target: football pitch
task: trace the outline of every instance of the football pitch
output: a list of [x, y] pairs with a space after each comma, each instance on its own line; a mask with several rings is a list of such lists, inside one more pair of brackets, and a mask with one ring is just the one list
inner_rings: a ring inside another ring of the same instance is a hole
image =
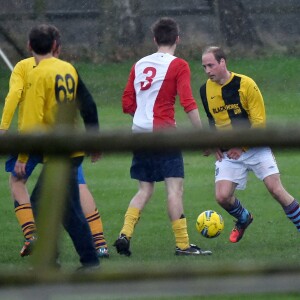
[[[221, 296], [218, 290], [218, 283], [213, 274], [231, 274], [239, 271], [243, 274], [260, 270], [293, 269], [299, 265], [300, 244], [299, 233], [290, 221], [286, 218], [282, 209], [269, 194], [262, 183], [250, 173], [246, 191], [238, 191], [237, 196], [252, 213], [254, 217], [253, 223], [246, 232], [244, 238], [237, 244], [230, 243], [228, 238], [234, 224], [232, 217], [219, 207], [214, 200], [214, 157], [204, 157], [200, 151], [184, 151], [185, 170], [184, 197], [185, 214], [187, 218], [190, 242], [211, 250], [214, 255], [202, 257], [178, 257], [174, 255], [175, 245], [171, 225], [167, 216], [165, 190], [163, 183], [158, 183], [152, 199], [142, 214], [131, 241], [132, 256], [128, 258], [117, 254], [112, 245], [119, 233], [128, 204], [137, 189], [137, 183], [129, 178], [131, 154], [104, 153], [103, 159], [92, 165], [87, 157], [84, 162], [84, 170], [87, 183], [95, 198], [104, 226], [104, 233], [109, 246], [110, 258], [101, 262], [101, 276], [126, 278], [126, 274], [140, 274], [141, 278], [155, 277], [159, 279], [158, 273], [175, 276], [193, 274], [200, 280], [208, 280], [207, 275], [215, 281], [215, 294], [212, 290], [207, 296], [202, 294], [201, 299], [298, 299], [300, 295], [295, 292], [270, 288], [269, 294], [262, 294], [257, 290], [241, 292], [237, 295], [234, 278], [228, 283], [232, 285], [232, 295], [228, 292]], [[268, 123], [283, 126], [296, 122], [299, 115], [299, 76], [300, 70], [299, 59], [290, 57], [272, 57], [257, 59], [249, 58], [229, 61], [228, 65], [230, 70], [250, 76], [256, 81], [264, 97]], [[116, 130], [130, 131], [131, 117], [122, 113], [121, 102], [122, 93], [132, 62], [121, 63], [98, 65], [81, 63], [75, 64], [82, 78], [92, 93], [98, 106], [101, 129], [105, 131]], [[1, 252], [0, 264], [2, 273], [24, 273], [30, 266], [30, 258], [21, 258], [19, 254], [23, 241], [22, 234], [14, 214], [13, 202], [10, 198], [7, 175], [4, 170], [5, 154], [1, 157], [0, 188]], [[286, 189], [300, 201], [299, 178], [299, 160], [300, 150], [276, 149], [274, 153], [281, 172], [282, 181]], [[223, 217], [226, 226], [220, 236], [214, 239], [205, 239], [196, 231], [195, 224], [198, 214], [207, 209], [217, 210]], [[62, 263], [62, 272], [74, 271], [80, 263], [68, 236], [62, 231], [60, 243], [60, 259]], [[206, 125], [206, 117], [199, 101], [199, 86], [204, 83], [205, 78], [199, 61], [191, 61], [192, 85], [195, 97], [198, 103], [202, 121]], [[1, 112], [8, 85], [9, 73], [1, 68], [0, 94], [1, 98]], [[158, 292], [154, 299], [199, 299], [188, 293], [169, 296]], [[189, 126], [187, 118], [178, 104], [177, 122], [180, 129]], [[39, 172], [37, 169], [30, 179], [28, 185], [31, 190]], [[83, 296], [87, 300], [97, 298]], [[119, 299], [130, 299], [124, 295]], [[71, 299], [84, 299], [79, 296]]]

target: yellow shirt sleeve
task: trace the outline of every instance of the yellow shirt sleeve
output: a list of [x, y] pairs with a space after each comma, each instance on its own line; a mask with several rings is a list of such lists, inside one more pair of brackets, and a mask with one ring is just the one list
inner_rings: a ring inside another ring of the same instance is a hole
[[[242, 96], [245, 97], [245, 101], [247, 104], [247, 108], [252, 129], [253, 128], [264, 128], [266, 124], [266, 116], [264, 102], [263, 97], [258, 87], [254, 81], [248, 77], [247, 78], [246, 85], [244, 90], [242, 90], [246, 93]], [[244, 152], [250, 149], [248, 148], [250, 147], [244, 147], [242, 148]]]
[[245, 88], [246, 95], [245, 95], [248, 108], [249, 119], [251, 123], [251, 127], [254, 128], [258, 128], [265, 127], [266, 123], [266, 116], [264, 102], [263, 97], [258, 87], [254, 81], [250, 79], [247, 81], [247, 85]]
[[9, 91], [6, 97], [4, 106], [1, 120], [0, 129], [4, 130], [8, 130], [10, 126], [13, 119], [14, 114], [18, 106], [19, 107], [18, 116], [18, 127], [19, 129], [22, 121], [24, 101], [24, 94], [25, 90], [26, 80], [27, 73], [35, 67], [35, 61], [33, 57], [22, 60], [17, 63], [12, 72], [9, 83]]
[[5, 100], [5, 104], [3, 110], [0, 128], [1, 129], [7, 130], [10, 126], [16, 109], [20, 102], [22, 97], [24, 85], [24, 73], [22, 67], [22, 66], [19, 62], [15, 67], [11, 75], [9, 85], [9, 91]]

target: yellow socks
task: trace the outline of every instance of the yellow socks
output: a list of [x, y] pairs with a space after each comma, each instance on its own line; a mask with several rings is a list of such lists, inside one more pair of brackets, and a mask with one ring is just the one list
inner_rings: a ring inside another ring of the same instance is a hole
[[176, 246], [181, 249], [184, 250], [190, 247], [189, 243], [189, 239], [187, 231], [187, 225], [186, 218], [182, 218], [172, 222], [172, 228], [175, 236]]
[[120, 234], [125, 234], [127, 238], [131, 239], [134, 229], [134, 228], [138, 222], [139, 221], [141, 212], [140, 211], [138, 208], [130, 207], [129, 207], [126, 212], [125, 217], [124, 224]]
[[27, 204], [18, 205], [15, 209], [15, 213], [18, 221], [22, 229], [23, 233], [24, 236], [26, 240], [31, 238], [35, 235], [36, 231], [36, 227], [33, 215], [31, 204]]
[[105, 238], [104, 239], [103, 226], [102, 221], [99, 213], [97, 209], [96, 209], [94, 213], [90, 214], [89, 214], [85, 216], [90, 228], [92, 235], [95, 247], [96, 251], [97, 250], [100, 248], [107, 248], [107, 244]]

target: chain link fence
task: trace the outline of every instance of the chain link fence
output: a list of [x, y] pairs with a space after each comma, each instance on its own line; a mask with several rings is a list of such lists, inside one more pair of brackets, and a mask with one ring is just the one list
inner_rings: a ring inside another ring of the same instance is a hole
[[26, 45], [28, 32], [32, 25], [41, 22], [54, 23], [61, 31], [63, 36], [64, 54], [66, 59], [101, 61], [118, 61], [139, 56], [152, 46], [149, 26], [160, 16], [170, 16], [176, 18], [181, 27], [182, 45], [179, 49], [181, 55], [188, 55], [190, 59], [204, 46], [208, 44], [218, 44], [243, 55], [247, 54], [284, 53], [291, 55], [299, 55], [300, 47], [300, 2], [296, 0], [273, 0], [268, 2], [261, 0], [194, 0], [188, 1], [172, 0], [162, 1], [154, 0], [150, 2], [134, 0], [101, 0], [93, 1], [79, 0], [69, 1], [63, 0], [56, 2], [43, 0], [25, 1], [7, 1], [1, 0], [0, 27], [0, 39], [1, 47], [4, 51], [9, 53], [9, 58], [14, 62], [27, 55]]

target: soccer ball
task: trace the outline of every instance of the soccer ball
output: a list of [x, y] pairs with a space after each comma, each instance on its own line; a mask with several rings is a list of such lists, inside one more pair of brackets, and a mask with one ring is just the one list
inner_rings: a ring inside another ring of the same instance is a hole
[[208, 210], [203, 212], [198, 216], [196, 223], [196, 228], [199, 233], [203, 236], [207, 238], [214, 238], [220, 235], [224, 228], [224, 222], [222, 216], [216, 212], [212, 210]]

